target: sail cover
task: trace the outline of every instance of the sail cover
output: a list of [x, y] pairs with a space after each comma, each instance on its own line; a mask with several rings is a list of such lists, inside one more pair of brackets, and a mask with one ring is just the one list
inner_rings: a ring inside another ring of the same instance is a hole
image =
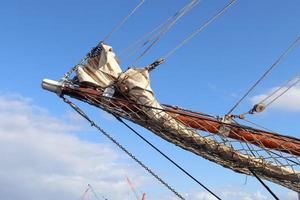
[[79, 66], [77, 69], [77, 76], [80, 82], [90, 83], [105, 88], [117, 79], [117, 78], [122, 71], [119, 65], [118, 59], [113, 51], [111, 46], [106, 45], [102, 43], [100, 43], [90, 54], [86, 64], [83, 65], [85, 66]]

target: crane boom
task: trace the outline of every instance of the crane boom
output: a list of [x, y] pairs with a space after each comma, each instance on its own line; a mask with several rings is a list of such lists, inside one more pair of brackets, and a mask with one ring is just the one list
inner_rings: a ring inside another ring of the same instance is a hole
[[132, 191], [135, 195], [137, 200], [140, 200], [139, 194], [137, 192], [133, 184], [130, 180], [129, 177], [126, 176], [126, 179]]

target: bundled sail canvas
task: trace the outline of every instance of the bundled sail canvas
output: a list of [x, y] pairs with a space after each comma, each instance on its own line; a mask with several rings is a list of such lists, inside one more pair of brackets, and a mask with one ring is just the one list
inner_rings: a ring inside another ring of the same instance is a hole
[[80, 82], [85, 82], [94, 84], [99, 86], [105, 88], [118, 78], [119, 75], [122, 71], [119, 65], [118, 59], [117, 59], [115, 54], [112, 49], [112, 47], [102, 43], [97, 47], [99, 51], [99, 52], [88, 59], [87, 62], [84, 67], [79, 66], [77, 69], [77, 76]]

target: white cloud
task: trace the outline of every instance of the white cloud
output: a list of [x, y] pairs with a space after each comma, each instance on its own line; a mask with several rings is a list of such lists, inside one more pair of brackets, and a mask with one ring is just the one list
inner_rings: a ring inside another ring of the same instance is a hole
[[[292, 88], [286, 93], [275, 101], [270, 106], [270, 108], [274, 108], [286, 111], [296, 112], [300, 112], [300, 87], [299, 85]], [[256, 103], [257, 103], [264, 99], [278, 89], [278, 87], [274, 88], [273, 88], [264, 94], [262, 94], [255, 96], [251, 98], [251, 102], [255, 104]], [[278, 94], [286, 89], [284, 86], [277, 94]]]
[[92, 185], [97, 191], [110, 197], [110, 199], [125, 199], [130, 191], [125, 179], [126, 174], [135, 177], [134, 181], [138, 187], [148, 181], [147, 177], [142, 176], [137, 169], [132, 170], [129, 163], [109, 146], [107, 145], [93, 143], [82, 140], [68, 133], [79, 129], [77, 125], [67, 123], [61, 119], [53, 117], [44, 109], [34, 106], [29, 99], [16, 95], [0, 94], [0, 186], [0, 199], [11, 200], [36, 200], [79, 199], [88, 183]]
[[[220, 198], [226, 200], [268, 200], [271, 198], [270, 194], [266, 194], [261, 191], [257, 191], [255, 192], [247, 191], [246, 193], [245, 188], [244, 188], [229, 186], [230, 187], [225, 187], [216, 191], [215, 191]], [[213, 200], [217, 199], [207, 192], [192, 192], [186, 195], [187, 199], [192, 200]], [[297, 195], [294, 191], [289, 191], [283, 196], [278, 197], [283, 200], [292, 200], [297, 199]]]
[[[218, 194], [222, 199], [239, 200], [267, 200], [270, 198], [268, 198], [260, 192], [259, 191], [254, 193], [248, 193], [240, 191], [238, 191], [235, 189], [230, 189], [226, 188], [228, 189], [223, 189], [223, 190], [218, 192]], [[215, 200], [216, 198], [212, 196], [212, 195], [206, 192], [196, 192], [189, 195], [188, 196], [190, 200]]]

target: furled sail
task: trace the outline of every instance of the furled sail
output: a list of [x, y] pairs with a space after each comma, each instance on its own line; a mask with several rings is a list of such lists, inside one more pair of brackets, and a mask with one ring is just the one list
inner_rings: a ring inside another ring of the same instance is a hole
[[117, 78], [122, 71], [119, 65], [118, 59], [113, 51], [111, 46], [106, 45], [102, 43], [99, 44], [99, 45], [92, 50], [87, 61], [84, 65], [85, 66], [78, 66], [76, 71], [78, 76], [79, 82], [84, 83], [88, 83], [96, 85], [105, 88], [117, 79]]
[[[71, 83], [63, 85], [59, 85], [61, 94], [70, 96], [89, 103], [102, 109], [116, 116], [124, 118], [134, 122], [150, 130], [160, 137], [180, 147], [237, 172], [247, 174], [255, 172], [258, 176], [276, 183], [291, 189], [300, 193], [300, 162], [299, 155], [300, 140], [278, 135], [264, 131], [243, 126], [230, 122], [225, 122], [213, 117], [204, 115], [200, 113], [191, 112], [178, 108], [162, 105], [156, 100], [154, 93], [151, 88], [148, 68], [142, 68], [140, 69], [130, 68], [122, 73], [115, 55], [109, 46], [101, 44], [99, 49], [92, 51], [90, 57], [84, 65], [77, 68], [77, 77], [81, 85], [77, 86]], [[109, 87], [114, 87], [115, 93], [110, 96], [103, 95], [103, 91]], [[97, 85], [98, 89], [84, 85], [85, 82]]]

